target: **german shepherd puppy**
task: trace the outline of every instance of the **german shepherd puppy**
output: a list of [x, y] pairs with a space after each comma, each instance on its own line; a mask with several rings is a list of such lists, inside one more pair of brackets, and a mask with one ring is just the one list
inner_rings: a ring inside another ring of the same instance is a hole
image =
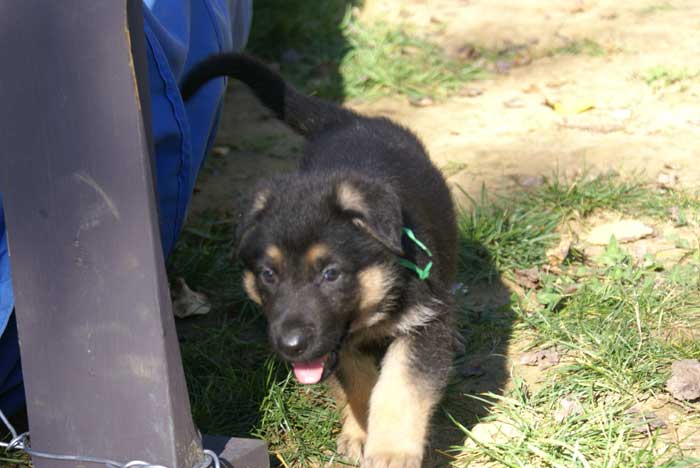
[[300, 384], [315, 384], [329, 377], [343, 408], [344, 422], [338, 442], [339, 450], [365, 467], [420, 467], [423, 461], [430, 420], [448, 379], [454, 352], [451, 287], [457, 270], [457, 230], [453, 202], [443, 176], [431, 162], [421, 142], [410, 131], [385, 118], [371, 118], [299, 92], [276, 73], [253, 57], [239, 54], [214, 55], [194, 68], [181, 85], [185, 100], [209, 79], [229, 75], [247, 84], [263, 104], [307, 140], [298, 171], [260, 182], [240, 219], [238, 255], [244, 265], [243, 286], [251, 300], [259, 304], [267, 318], [270, 343], [280, 357], [289, 362]]

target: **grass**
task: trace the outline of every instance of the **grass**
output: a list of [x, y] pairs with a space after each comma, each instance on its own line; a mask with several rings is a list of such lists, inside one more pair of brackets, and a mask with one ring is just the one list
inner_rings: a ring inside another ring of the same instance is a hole
[[606, 55], [607, 53], [606, 49], [597, 42], [589, 38], [570, 40], [566, 45], [557, 48], [552, 51], [552, 55], [559, 55], [563, 54], [568, 55], [587, 55], [593, 57], [598, 57]]
[[[563, 364], [543, 374], [543, 382], [534, 386], [515, 377], [508, 392], [464, 393], [465, 377], [456, 376], [441, 410], [455, 418], [440, 430], [463, 432], [441, 450], [450, 450], [454, 465], [464, 467], [476, 461], [503, 466], [620, 467], [679, 466], [686, 462], [676, 447], [658, 433], [637, 432], [627, 410], [652, 396], [662, 394], [671, 361], [682, 358], [700, 358], [700, 343], [690, 338], [700, 323], [700, 255], [692, 251], [684, 263], [665, 269], [654, 262], [636, 263], [623, 247], [613, 244], [598, 257], [576, 256], [561, 266], [561, 272], [546, 272], [546, 250], [558, 242], [558, 229], [566, 220], [584, 220], [602, 210], [639, 214], [664, 221], [670, 207], [683, 207], [692, 226], [699, 221], [700, 199], [693, 194], [664, 191], [612, 175], [568, 180], [552, 177], [540, 186], [505, 198], [491, 198], [485, 193], [460, 215], [461, 251], [461, 280], [474, 291], [520, 269], [539, 268], [540, 289], [512, 297], [508, 304], [485, 310], [461, 302], [458, 319], [467, 339], [468, 353], [457, 365], [473, 356], [506, 352], [508, 340], [536, 347], [555, 345], [564, 358]], [[212, 325], [208, 318], [179, 322], [183, 355], [195, 421], [203, 432], [261, 437], [268, 442], [276, 460], [285, 466], [316, 466], [339, 461], [334, 451], [340, 418], [325, 388], [298, 386], [285, 366], [270, 355], [264, 334], [265, 321], [241, 293], [239, 270], [229, 259], [233, 247], [231, 222], [216, 221], [215, 215], [205, 215], [190, 223], [179, 244], [170, 269], [171, 276], [183, 276], [192, 287], [210, 295], [218, 322]], [[484, 422], [513, 425], [515, 436], [497, 443], [462, 442], [474, 436], [474, 405], [489, 408], [480, 412]], [[558, 424], [552, 417], [560, 399], [566, 397], [578, 400], [584, 411]], [[509, 371], [504, 362], [504, 382]]]
[[657, 90], [671, 86], [675, 84], [684, 82], [691, 80], [700, 76], [700, 72], [691, 70], [685, 67], [678, 67], [663, 65], [658, 65], [647, 69], [640, 73], [639, 76], [647, 85]]
[[353, 8], [359, 5], [361, 1], [329, 0], [300, 1], [262, 0], [257, 3], [249, 44], [250, 51], [280, 65], [282, 73], [306, 92], [337, 101], [356, 98], [371, 99], [386, 95], [405, 95], [412, 99], [424, 97], [439, 99], [459, 91], [464, 83], [482, 75], [482, 71], [471, 62], [450, 58], [442, 48], [405, 26], [391, 26], [381, 22], [366, 24], [359, 21], [353, 13]]
[[[602, 466], [607, 467], [692, 466], [700, 460], [683, 456], [680, 448], [657, 432], [646, 430], [630, 417], [628, 411], [653, 396], [662, 395], [672, 361], [685, 358], [700, 359], [700, 343], [691, 330], [698, 329], [700, 309], [700, 254], [695, 250], [688, 262], [663, 270], [654, 262], [639, 264], [620, 246], [613, 241], [600, 257], [570, 262], [557, 274], [541, 274], [541, 290], [531, 292], [531, 300], [513, 295], [514, 340], [538, 348], [555, 346], [564, 357], [564, 363], [544, 375], [544, 382], [533, 388], [515, 375], [513, 389], [505, 395], [488, 394], [477, 397], [496, 402], [483, 422], [500, 427], [507, 426], [509, 438], [485, 441], [456, 419], [469, 441], [456, 449], [456, 467], [476, 462], [515, 467], [549, 466], [572, 467]], [[554, 221], [587, 216], [600, 209], [634, 213], [665, 219], [668, 206], [684, 205], [697, 224], [700, 206], [698, 197], [660, 191], [613, 177], [565, 183], [551, 180], [536, 191], [519, 197], [515, 203], [497, 203], [486, 210], [489, 214], [467, 221], [474, 243], [483, 243], [501, 272], [507, 274], [516, 268], [537, 267], [546, 263], [543, 252], [554, 232]], [[558, 423], [553, 417], [561, 398], [576, 399], [582, 406], [581, 413]], [[695, 417], [688, 417], [691, 427], [700, 428], [696, 407]], [[537, 222], [538, 230], [527, 229], [533, 222]]]
[[340, 65], [340, 70], [345, 81], [345, 89], [348, 97], [368, 99], [384, 95], [405, 95], [411, 98], [427, 97], [444, 98], [459, 91], [467, 82], [483, 76], [483, 71], [473, 64], [448, 57], [440, 47], [413, 33], [408, 26], [398, 27], [379, 22], [372, 25], [365, 25], [348, 17], [344, 26], [350, 49]]

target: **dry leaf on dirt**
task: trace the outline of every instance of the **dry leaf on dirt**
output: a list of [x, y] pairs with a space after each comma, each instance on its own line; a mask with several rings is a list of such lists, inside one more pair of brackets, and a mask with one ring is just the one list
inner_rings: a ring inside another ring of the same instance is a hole
[[520, 356], [519, 363], [523, 365], [533, 366], [537, 366], [543, 369], [551, 367], [559, 363], [561, 357], [555, 347], [548, 348], [527, 352]]
[[613, 235], [617, 241], [621, 243], [634, 241], [641, 239], [650, 235], [654, 232], [652, 228], [637, 220], [622, 220], [620, 221], [601, 225], [596, 227], [591, 230], [586, 239], [588, 243], [596, 245], [607, 245], [610, 240]]
[[529, 269], [522, 269], [514, 271], [514, 281], [520, 286], [526, 289], [535, 289], [539, 287], [540, 283], [540, 271], [536, 268], [531, 268]]
[[672, 374], [666, 385], [667, 391], [675, 398], [679, 400], [695, 400], [700, 398], [700, 361], [688, 359], [674, 362], [672, 365]]
[[655, 413], [651, 411], [641, 411], [636, 408], [631, 408], [624, 412], [633, 426], [633, 432], [644, 433], [648, 431], [652, 431], [663, 428], [667, 426], [666, 422]]
[[572, 99], [574, 98], [561, 101], [553, 101], [546, 99], [544, 103], [549, 107], [559, 114], [579, 114], [593, 109], [595, 106], [593, 102], [585, 99]]
[[562, 236], [558, 245], [546, 251], [546, 256], [549, 264], [553, 266], [562, 264], [568, 256], [571, 248], [572, 243], [572, 239], [564, 236]]
[[202, 315], [206, 314], [211, 310], [211, 306], [206, 295], [191, 290], [183, 278], [177, 278], [175, 287], [172, 292], [172, 302], [174, 315], [179, 318], [183, 318], [195, 315]]
[[210, 152], [215, 156], [225, 156], [231, 153], [232, 149], [230, 146], [226, 145], [219, 145], [212, 147], [212, 148]]
[[574, 415], [583, 414], [583, 408], [579, 400], [575, 398], [563, 398], [559, 400], [559, 404], [557, 408], [554, 413], [554, 418], [557, 423], [561, 423], [566, 419]]

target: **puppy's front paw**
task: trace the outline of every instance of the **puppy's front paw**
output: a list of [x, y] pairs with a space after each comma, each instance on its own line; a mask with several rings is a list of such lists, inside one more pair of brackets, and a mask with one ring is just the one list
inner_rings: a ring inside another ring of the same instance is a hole
[[386, 452], [384, 453], [379, 453], [367, 454], [364, 459], [362, 465], [363, 468], [421, 468], [422, 462], [422, 456], [413, 454], [395, 453]]
[[348, 461], [359, 464], [362, 459], [362, 455], [365, 437], [350, 434], [343, 432], [338, 436], [337, 443], [337, 449]]

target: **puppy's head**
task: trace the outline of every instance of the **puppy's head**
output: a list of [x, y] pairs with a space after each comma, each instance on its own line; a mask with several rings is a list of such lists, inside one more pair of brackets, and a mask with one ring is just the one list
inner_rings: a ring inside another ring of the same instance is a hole
[[348, 334], [386, 319], [381, 307], [396, 288], [398, 277], [395, 256], [401, 254], [402, 216], [399, 197], [388, 184], [352, 175], [326, 176], [295, 174], [274, 179], [258, 187], [251, 203], [239, 226], [239, 256], [244, 266], [244, 287], [249, 297], [261, 306], [267, 318], [270, 341], [276, 352], [292, 364], [296, 376], [301, 383], [317, 383], [332, 373], [337, 362], [337, 352]]

